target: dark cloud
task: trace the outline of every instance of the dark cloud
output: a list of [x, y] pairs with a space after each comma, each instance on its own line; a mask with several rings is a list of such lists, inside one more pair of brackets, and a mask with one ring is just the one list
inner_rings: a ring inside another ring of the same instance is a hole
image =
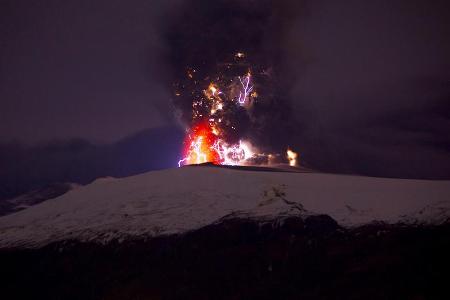
[[298, 79], [290, 92], [294, 104], [295, 114], [302, 124], [302, 129], [296, 140], [305, 161], [315, 168], [337, 172], [359, 173], [378, 176], [444, 178], [450, 178], [449, 134], [450, 130], [449, 108], [450, 84], [450, 43], [449, 6], [447, 1], [379, 1], [375, 2], [322, 0], [318, 1], [308, 1], [306, 17], [300, 18], [290, 30], [288, 42], [285, 46], [295, 49], [287, 59], [291, 61], [291, 73], [297, 74]]
[[106, 176], [121, 177], [133, 175], [157, 169], [176, 167], [183, 137], [183, 132], [177, 127], [164, 127], [142, 131], [110, 144], [95, 144], [83, 139], [56, 140], [48, 143], [43, 143], [33, 146], [28, 146], [18, 143], [0, 144], [0, 200], [8, 198], [54, 183], [72, 182], [82, 184], [86, 184], [97, 178]]
[[142, 129], [172, 123], [172, 118], [169, 90], [160, 79], [163, 44], [156, 29], [162, 13], [172, 1], [154, 1], [136, 0], [129, 2], [113, 0], [50, 1], [5, 0], [0, 3], [0, 141], [16, 139], [30, 143], [56, 138], [79, 137], [97, 141], [111, 142]]

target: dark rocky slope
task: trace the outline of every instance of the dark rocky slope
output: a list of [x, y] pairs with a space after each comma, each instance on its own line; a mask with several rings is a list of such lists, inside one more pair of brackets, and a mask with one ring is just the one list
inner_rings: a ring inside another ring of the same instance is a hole
[[292, 217], [284, 221], [262, 223], [255, 220], [231, 219], [182, 235], [110, 243], [106, 245], [68, 241], [50, 244], [40, 249], [4, 249], [0, 251], [2, 299], [445, 299], [449, 297], [448, 282], [450, 275], [450, 225], [409, 227], [398, 225], [372, 224], [352, 229], [342, 229], [332, 218], [322, 215], [304, 219]]

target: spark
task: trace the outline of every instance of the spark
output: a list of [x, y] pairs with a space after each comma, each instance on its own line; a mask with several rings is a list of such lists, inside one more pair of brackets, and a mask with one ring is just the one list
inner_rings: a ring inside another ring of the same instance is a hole
[[209, 89], [212, 93], [212, 94], [214, 97], [217, 91], [217, 88], [213, 85], [211, 84], [209, 88]]
[[204, 90], [204, 94], [208, 99], [213, 100], [217, 98], [221, 99], [220, 98], [219, 95], [223, 93], [219, 90], [219, 89], [217, 85], [211, 82], [206, 90]]

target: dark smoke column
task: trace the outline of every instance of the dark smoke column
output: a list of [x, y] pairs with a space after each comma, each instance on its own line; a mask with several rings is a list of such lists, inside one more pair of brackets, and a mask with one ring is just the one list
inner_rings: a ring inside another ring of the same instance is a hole
[[200, 116], [208, 115], [212, 108], [204, 99], [205, 90], [213, 82], [226, 87], [229, 93], [228, 97], [233, 97], [233, 86], [240, 85], [235, 79], [250, 71], [255, 91], [251, 108], [244, 108], [231, 105], [223, 108], [221, 118], [226, 122], [220, 122], [227, 143], [235, 143], [241, 138], [245, 138], [264, 152], [275, 152], [282, 153], [291, 142], [290, 138], [297, 125], [292, 115], [287, 95], [291, 82], [284, 72], [284, 62], [279, 40], [291, 18], [285, 11], [292, 9], [287, 1], [251, 1], [221, 0], [217, 1], [196, 0], [186, 1], [166, 30], [166, 39], [170, 46], [167, 59], [171, 67], [171, 82], [175, 94], [174, 104], [180, 115], [181, 122], [189, 129], [196, 126]]

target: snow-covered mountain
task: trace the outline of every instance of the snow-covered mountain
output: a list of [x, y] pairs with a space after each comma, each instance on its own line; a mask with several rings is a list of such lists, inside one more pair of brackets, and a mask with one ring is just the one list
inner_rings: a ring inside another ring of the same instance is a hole
[[45, 201], [49, 199], [55, 198], [73, 189], [78, 187], [80, 185], [73, 183], [53, 183], [55, 184], [50, 184], [38, 189], [29, 192], [13, 198], [4, 200], [0, 202], [0, 216], [7, 215], [27, 208]]
[[100, 179], [88, 185], [70, 191], [63, 195], [10, 215], [0, 217], [0, 247], [39, 247], [55, 241], [72, 240], [106, 242], [112, 240], [121, 241], [129, 237], [149, 237], [185, 233], [230, 218], [252, 218], [262, 222], [277, 220], [281, 221], [288, 216], [307, 216], [319, 214], [329, 215], [343, 227], [352, 227], [376, 221], [391, 223], [443, 223], [450, 219], [450, 181], [391, 179], [280, 170], [254, 169], [248, 170], [207, 166], [190, 166], [181, 168], [157, 171], [120, 179], [110, 178]]

